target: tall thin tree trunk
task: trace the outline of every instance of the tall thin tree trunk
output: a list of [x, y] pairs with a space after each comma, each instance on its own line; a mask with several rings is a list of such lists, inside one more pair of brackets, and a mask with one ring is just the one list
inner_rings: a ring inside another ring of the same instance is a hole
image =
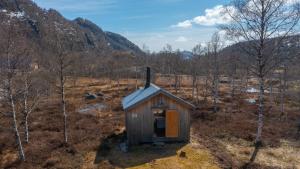
[[213, 82], [213, 102], [214, 112], [215, 114], [218, 110], [217, 106], [218, 92], [218, 79], [216, 75], [215, 76]]
[[214, 113], [216, 113], [218, 111], [217, 108], [218, 91], [219, 75], [218, 60], [218, 56], [217, 51], [214, 51], [214, 65], [212, 66], [214, 66], [213, 70], [214, 68], [213, 73], [213, 99]]
[[181, 82], [182, 78], [179, 74], [178, 79], [178, 94], [182, 93], [181, 92], [181, 84], [182, 86]]
[[258, 118], [258, 124], [256, 137], [255, 144], [255, 149], [250, 159], [250, 163], [254, 162], [258, 153], [259, 150], [262, 144], [262, 132], [264, 123], [263, 122], [264, 114], [263, 116], [264, 110], [264, 81], [263, 77], [260, 77], [259, 82], [260, 89], [259, 98]]
[[178, 77], [176, 73], [175, 74], [175, 93], [178, 94]]
[[25, 77], [24, 86], [24, 122], [25, 138], [25, 142], [28, 143], [29, 141], [28, 121], [28, 81], [27, 77]]
[[16, 142], [18, 146], [19, 152], [19, 156], [21, 160], [25, 161], [25, 156], [23, 148], [21, 139], [19, 133], [17, 121], [16, 117], [16, 113], [14, 100], [11, 89], [11, 81], [9, 85], [10, 86], [9, 89], [9, 94], [10, 102], [13, 118], [13, 126], [15, 134], [16, 140]]
[[264, 81], [262, 77], [260, 77], [259, 82], [260, 90], [259, 97], [259, 101], [258, 118], [258, 126], [257, 130], [256, 141], [255, 139], [256, 144], [260, 144], [262, 140], [262, 133], [263, 125], [263, 121], [264, 115], [263, 117], [264, 109]]
[[287, 117], [287, 115], [285, 111], [285, 106], [284, 101], [285, 103], [286, 86], [287, 81], [286, 78], [286, 67], [284, 64], [284, 71], [281, 76], [281, 81], [280, 85], [281, 83], [280, 92], [280, 105], [281, 117], [279, 118], [284, 119], [282, 118], [286, 119]]
[[62, 109], [64, 117], [64, 140], [66, 144], [68, 142], [67, 127], [67, 114], [66, 109], [65, 94], [64, 87], [62, 87], [62, 93], [63, 91], [62, 98]]
[[29, 141], [29, 131], [28, 120], [28, 116], [27, 114], [24, 118], [24, 122], [25, 124], [24, 123], [25, 127], [24, 125], [25, 135], [25, 142], [28, 143]]
[[171, 74], [171, 69], [169, 65], [168, 69], [168, 73], [169, 85], [170, 90], [172, 87], [172, 82], [173, 80]]
[[205, 91], [204, 98], [205, 104], [207, 102], [208, 88], [208, 74], [205, 78]]
[[271, 78], [270, 87], [270, 102], [272, 105], [274, 101], [273, 94], [273, 78]]
[[118, 78], [120, 78], [118, 73], [117, 82], [117, 91], [119, 96], [120, 92], [120, 79]]
[[196, 86], [196, 100], [199, 105], [199, 94], [200, 96], [199, 89], [199, 85], [197, 81]]
[[231, 83], [231, 97], [234, 98], [235, 92], [235, 81], [234, 76], [232, 76]]
[[67, 143], [68, 141], [67, 126], [67, 115], [66, 108], [65, 93], [65, 83], [64, 85], [65, 80], [63, 74], [63, 68], [61, 68], [60, 76], [61, 90], [61, 98], [62, 110], [64, 118], [64, 142]]
[[196, 81], [196, 77], [194, 74], [193, 76], [192, 79], [193, 77], [192, 82], [192, 99], [196, 98], [195, 97], [195, 89]]
[[249, 69], [247, 66], [246, 71], [246, 78], [245, 91], [247, 91], [249, 82]]
[[216, 84], [213, 85], [215, 85], [214, 90], [214, 94], [213, 98], [214, 96], [213, 101], [214, 112], [215, 114], [218, 110], [217, 109], [217, 96], [218, 94], [217, 93]]

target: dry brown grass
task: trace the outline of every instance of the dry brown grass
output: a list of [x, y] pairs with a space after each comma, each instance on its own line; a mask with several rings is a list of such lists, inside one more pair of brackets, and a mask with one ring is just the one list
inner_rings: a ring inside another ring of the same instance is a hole
[[[290, 168], [300, 168], [300, 150], [299, 143], [289, 141], [285, 140], [282, 140], [281, 144], [277, 147], [265, 147], [260, 150], [256, 162], [262, 165], [271, 167]], [[244, 140], [237, 140], [236, 142], [232, 142], [221, 140], [219, 140], [219, 143], [225, 146], [228, 151], [237, 159], [245, 163], [248, 163], [252, 150], [253, 152], [253, 148], [252, 143]]]
[[[155, 152], [152, 146], [146, 145], [140, 147], [128, 154], [120, 153], [117, 143], [113, 143], [110, 153], [100, 163], [95, 163], [99, 147], [107, 137], [113, 134], [120, 133], [124, 130], [124, 114], [121, 108], [121, 98], [135, 89], [135, 80], [129, 79], [130, 85], [127, 84], [127, 79], [121, 80], [119, 89], [116, 81], [113, 82], [107, 79], [78, 78], [75, 84], [71, 79], [67, 88], [67, 107], [69, 114], [69, 134], [70, 142], [67, 146], [63, 142], [62, 125], [63, 127], [62, 115], [59, 110], [59, 103], [58, 96], [54, 94], [47, 98], [44, 98], [39, 108], [30, 118], [30, 144], [24, 145], [27, 158], [26, 162], [21, 163], [17, 159], [17, 153], [13, 134], [7, 130], [0, 129], [0, 168], [81, 168], [85, 169], [94, 168], [191, 168], [237, 168], [247, 162], [252, 152], [256, 129], [256, 114], [257, 106], [248, 104], [243, 99], [257, 96], [253, 95], [238, 95], [234, 101], [228, 96], [229, 86], [222, 83], [219, 103], [220, 111], [213, 115], [209, 97], [207, 103], [201, 102], [198, 109], [192, 114], [192, 133], [193, 143], [186, 145], [166, 145], [165, 154], [161, 151]], [[298, 117], [296, 107], [287, 108], [289, 118], [285, 121], [278, 121], [279, 114], [278, 107], [273, 105], [272, 111], [266, 114], [264, 132], [264, 146], [259, 153], [256, 161], [258, 168], [276, 167], [281, 168], [300, 168], [300, 147], [296, 140], [296, 129], [295, 124]], [[100, 102], [107, 104], [110, 110], [102, 112], [97, 112], [98, 116], [84, 115], [77, 112], [82, 107]], [[195, 103], [191, 98], [191, 89], [188, 78], [177, 95]], [[93, 93], [102, 92], [107, 98], [105, 99], [100, 98], [91, 101], [83, 99], [86, 92]], [[175, 93], [175, 89], [160, 79], [157, 84]], [[11, 127], [9, 118], [0, 118], [0, 124], [5, 128]], [[177, 155], [179, 151], [187, 151], [187, 158], [181, 158]], [[252, 80], [251, 84], [255, 85], [255, 80]], [[140, 87], [143, 82], [139, 82]]]

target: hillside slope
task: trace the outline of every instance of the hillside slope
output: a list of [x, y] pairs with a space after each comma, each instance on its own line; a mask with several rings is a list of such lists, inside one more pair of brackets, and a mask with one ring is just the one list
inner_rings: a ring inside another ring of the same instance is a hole
[[[62, 36], [67, 40], [64, 42], [73, 43], [75, 46], [75, 50], [79, 52], [84, 52], [88, 56], [108, 55], [112, 52], [117, 51], [128, 52], [137, 55], [142, 54], [142, 51], [135, 45], [124, 37], [114, 33], [106, 33], [94, 23], [88, 20], [82, 18], [78, 18], [72, 21], [65, 18], [58, 12], [53, 9], [46, 10], [39, 7], [33, 2], [30, 0], [4, 0], [0, 2], [0, 27], [10, 26], [9, 25], [26, 35], [25, 41], [32, 46], [36, 47], [37, 51], [41, 52], [38, 54], [46, 55], [53, 53], [56, 49], [49, 49], [48, 42], [55, 40], [55, 37]], [[0, 44], [2, 46], [5, 44]]]

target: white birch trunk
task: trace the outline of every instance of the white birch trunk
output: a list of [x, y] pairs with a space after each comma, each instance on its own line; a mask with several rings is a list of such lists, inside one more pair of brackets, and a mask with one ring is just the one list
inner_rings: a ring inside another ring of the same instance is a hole
[[272, 105], [274, 101], [273, 94], [273, 78], [271, 78], [270, 89], [270, 101]]
[[235, 81], [234, 76], [232, 76], [231, 83], [231, 97], [233, 98], [235, 94]]
[[27, 77], [25, 77], [24, 86], [24, 122], [25, 138], [25, 142], [28, 143], [29, 141], [28, 121], [28, 112], [29, 114], [28, 109], [28, 84]]
[[217, 110], [217, 106], [218, 92], [218, 79], [217, 78], [213, 81], [215, 81], [214, 84], [214, 111], [215, 113], [219, 110]]
[[65, 97], [65, 93], [64, 84], [62, 87], [62, 96], [61, 94], [62, 100], [62, 109], [64, 117], [64, 140], [66, 144], [68, 142], [67, 127], [67, 117], [66, 106]]
[[262, 140], [262, 132], [264, 123], [263, 122], [264, 114], [263, 116], [264, 108], [264, 81], [262, 77], [260, 77], [259, 82], [260, 90], [259, 97], [259, 101], [258, 118], [258, 126], [257, 130], [256, 141], [255, 139], [256, 144], [260, 144]]
[[193, 76], [192, 79], [193, 77], [192, 84], [192, 99], [196, 98], [195, 97], [195, 89], [196, 81], [196, 77], [194, 74]]
[[205, 92], [204, 101], [206, 102], [207, 101], [208, 89], [208, 74], [205, 78]]
[[213, 101], [214, 113], [216, 113], [218, 111], [217, 108], [218, 90], [218, 84], [219, 86], [218, 82], [219, 84], [218, 79], [217, 68], [214, 69], [216, 69], [214, 73], [213, 86]]
[[286, 86], [286, 67], [284, 64], [284, 72], [282, 74], [281, 81], [280, 96], [281, 94], [280, 99], [280, 103], [281, 119], [283, 118], [286, 119], [287, 117], [287, 115], [285, 111], [285, 106], [284, 101], [285, 103]]
[[67, 143], [68, 141], [67, 120], [66, 104], [65, 97], [65, 81], [64, 74], [63, 70], [64, 72], [63, 64], [61, 64], [60, 73], [61, 93], [61, 104], [62, 104], [61, 106], [62, 110], [61, 110], [63, 114], [64, 118], [63, 123], [64, 121], [64, 142]]
[[14, 100], [11, 89], [11, 82], [9, 82], [9, 96], [10, 102], [13, 118], [13, 128], [15, 133], [16, 141], [16, 142], [18, 146], [19, 152], [19, 156], [21, 160], [25, 161], [25, 156], [23, 148], [21, 139], [19, 133], [17, 121], [16, 117], [16, 113]]
[[25, 142], [28, 143], [29, 143], [29, 129], [28, 122], [28, 118], [27, 114], [24, 118], [24, 121], [25, 125], [24, 123], [25, 137]]

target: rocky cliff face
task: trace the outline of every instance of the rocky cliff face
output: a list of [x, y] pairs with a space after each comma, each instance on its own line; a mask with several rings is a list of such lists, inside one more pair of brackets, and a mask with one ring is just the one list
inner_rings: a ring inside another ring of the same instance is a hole
[[0, 0], [0, 26], [5, 26], [13, 24], [13, 28], [16, 29], [25, 34], [25, 43], [35, 47], [35, 51], [39, 51], [39, 55], [48, 55], [57, 49], [49, 48], [49, 42], [54, 41], [57, 36], [65, 38], [65, 43], [72, 43], [75, 51], [83, 52], [87, 55], [97, 56], [99, 55], [106, 56], [115, 51], [119, 51], [131, 53], [137, 55], [142, 54], [142, 51], [135, 45], [124, 37], [115, 33], [105, 32], [95, 24], [88, 20], [82, 18], [78, 18], [72, 21], [65, 18], [58, 12], [53, 9], [46, 10], [39, 7], [33, 2], [30, 0]]

